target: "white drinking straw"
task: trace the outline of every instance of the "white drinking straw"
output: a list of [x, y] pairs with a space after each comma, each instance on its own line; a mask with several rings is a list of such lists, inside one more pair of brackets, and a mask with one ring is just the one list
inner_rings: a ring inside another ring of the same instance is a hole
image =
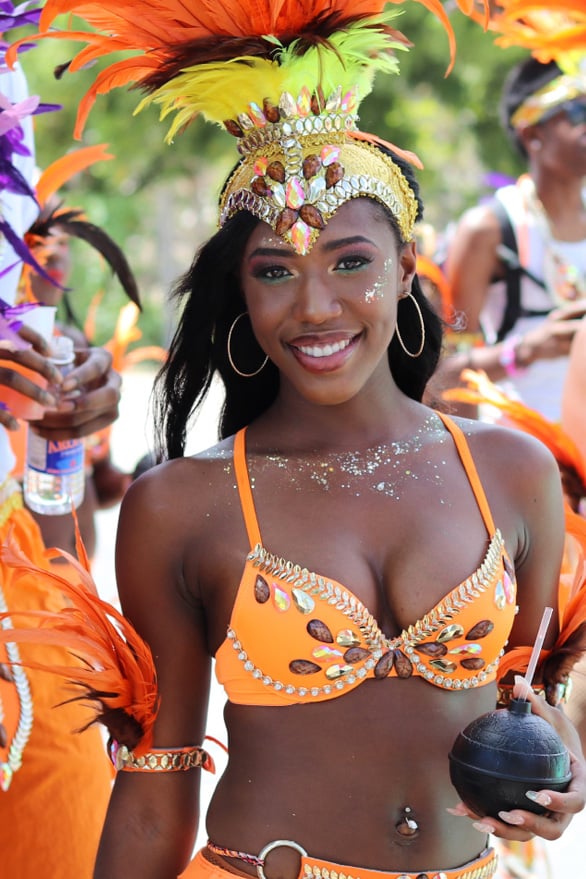
[[553, 611], [552, 607], [545, 607], [544, 611], [535, 642], [524, 678], [527, 688], [526, 694], [523, 699], [527, 699], [531, 686], [533, 678], [540, 654], [547, 630]]

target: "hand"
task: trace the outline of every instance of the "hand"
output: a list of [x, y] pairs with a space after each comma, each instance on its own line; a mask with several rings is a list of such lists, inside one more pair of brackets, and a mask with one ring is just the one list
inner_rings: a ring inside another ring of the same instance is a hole
[[35, 431], [44, 438], [57, 440], [79, 438], [89, 435], [111, 424], [117, 417], [120, 398], [121, 376], [112, 370], [112, 356], [105, 348], [91, 348], [76, 355], [79, 361], [74, 370], [62, 380], [60, 398], [56, 410], [46, 412], [43, 420], [34, 422]]
[[[47, 357], [49, 350], [47, 344], [41, 335], [24, 325], [18, 332], [22, 339], [29, 343], [29, 347], [17, 348], [2, 347], [0, 351], [0, 385], [35, 402], [37, 413], [39, 408], [53, 407], [57, 406], [57, 398], [55, 394], [46, 389], [46, 385], [59, 386], [63, 380], [59, 371]], [[16, 406], [18, 398], [6, 393], [2, 398], [9, 401], [0, 403], [0, 424], [10, 430], [18, 430], [19, 424], [10, 407]], [[39, 384], [22, 374], [19, 367], [39, 374], [43, 381]], [[22, 408], [20, 401], [17, 405]]]
[[581, 325], [582, 319], [586, 313], [586, 299], [580, 299], [552, 311], [540, 325], [524, 334], [516, 347], [516, 362], [519, 367], [527, 366], [537, 360], [550, 359], [568, 355], [575, 333]]
[[527, 699], [531, 702], [533, 713], [540, 716], [552, 725], [570, 752], [570, 766], [572, 777], [569, 787], [564, 793], [548, 790], [535, 791], [531, 798], [550, 811], [540, 815], [519, 809], [499, 813], [500, 820], [490, 817], [479, 817], [461, 802], [456, 807], [448, 810], [453, 815], [472, 818], [476, 829], [483, 833], [489, 833], [508, 840], [526, 841], [537, 835], [550, 841], [560, 838], [572, 819], [573, 815], [581, 812], [586, 803], [586, 767], [578, 734], [574, 726], [560, 709], [552, 707], [542, 698], [537, 696], [527, 685], [522, 677], [516, 675], [513, 697]]

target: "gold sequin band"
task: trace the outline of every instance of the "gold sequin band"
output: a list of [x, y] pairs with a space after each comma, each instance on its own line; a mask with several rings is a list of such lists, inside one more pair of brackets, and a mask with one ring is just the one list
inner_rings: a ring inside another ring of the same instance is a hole
[[551, 110], [567, 101], [582, 95], [586, 96], [586, 75], [582, 74], [575, 75], [563, 74], [548, 83], [525, 100], [517, 109], [511, 117], [510, 124], [515, 129], [521, 129], [537, 123]]
[[207, 847], [211, 852], [227, 857], [235, 858], [256, 866], [259, 879], [267, 879], [264, 871], [267, 855], [272, 851], [280, 847], [291, 848], [300, 853], [301, 861], [298, 879], [490, 879], [496, 874], [498, 859], [494, 849], [490, 848], [485, 849], [478, 858], [455, 869], [407, 872], [382, 871], [365, 868], [349, 867], [309, 856], [302, 846], [291, 840], [275, 840], [264, 847], [258, 856], [222, 847], [208, 841]]
[[184, 771], [196, 768], [202, 768], [213, 773], [215, 769], [214, 760], [201, 746], [191, 747], [160, 749], [152, 749], [137, 757], [129, 748], [114, 741], [110, 741], [108, 748], [111, 760], [117, 770], [145, 772], [165, 772]]
[[405, 241], [412, 240], [417, 211], [416, 199], [403, 173], [390, 157], [367, 141], [354, 139], [352, 133], [357, 132], [356, 99], [352, 91], [342, 96], [340, 88], [325, 101], [315, 101], [306, 88], [295, 98], [287, 92], [282, 95], [278, 106], [250, 104], [247, 112], [225, 123], [227, 130], [239, 139], [238, 148], [243, 158], [225, 186], [220, 205], [220, 226], [239, 211], [246, 210], [265, 222], [300, 254], [309, 252], [320, 232], [337, 209], [348, 200], [363, 196], [373, 198], [387, 207], [395, 218]]

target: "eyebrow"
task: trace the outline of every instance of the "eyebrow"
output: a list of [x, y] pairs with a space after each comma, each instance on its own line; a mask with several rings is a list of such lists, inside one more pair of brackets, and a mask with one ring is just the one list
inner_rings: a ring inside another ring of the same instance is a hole
[[[329, 252], [351, 244], [362, 243], [366, 243], [374, 246], [374, 242], [366, 237], [358, 235], [333, 240], [324, 244], [324, 250]], [[291, 248], [268, 248], [258, 247], [250, 255], [249, 259], [258, 256], [281, 257], [293, 257], [297, 255]]]

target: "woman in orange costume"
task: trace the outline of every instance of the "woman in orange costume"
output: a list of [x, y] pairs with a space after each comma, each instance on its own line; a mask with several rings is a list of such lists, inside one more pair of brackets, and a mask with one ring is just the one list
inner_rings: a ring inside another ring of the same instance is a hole
[[[0, 605], [4, 614], [1, 627], [6, 642], [0, 643], [0, 874], [17, 879], [38, 879], [42, 877], [89, 879], [111, 787], [111, 773], [98, 729], [86, 737], [72, 737], [69, 733], [84, 723], [84, 715], [77, 703], [57, 708], [65, 693], [47, 673], [28, 666], [39, 657], [55, 665], [73, 661], [61, 647], [48, 646], [41, 652], [13, 642], [12, 616], [24, 610], [62, 614], [66, 601], [61, 590], [56, 590], [51, 582], [33, 574], [18, 580], [6, 565], [0, 562]], [[111, 358], [105, 351], [93, 350], [86, 363], [72, 374], [69, 390], [77, 387], [81, 393], [58, 408], [56, 397], [16, 373], [11, 366], [18, 363], [40, 374], [50, 384], [62, 381], [47, 358], [48, 348], [40, 336], [23, 329], [20, 337], [10, 331], [8, 306], [14, 299], [23, 258], [29, 258], [21, 240], [37, 209], [25, 186], [31, 182], [34, 159], [26, 82], [19, 68], [14, 73], [0, 72], [3, 173], [0, 191], [0, 287], [3, 300], [0, 385], [18, 391], [50, 410], [39, 423], [44, 435], [61, 439], [95, 429], [115, 418], [119, 397], [119, 380], [110, 370]], [[4, 429], [13, 430], [18, 426], [9, 408], [0, 408], [0, 541], [12, 540], [42, 568], [48, 567], [39, 530], [23, 505], [20, 487], [8, 477], [12, 458]], [[1, 4], [0, 30], [4, 19], [8, 4]], [[87, 393], [86, 383], [94, 382], [95, 391]]]
[[[96, 866], [95, 879], [171, 879], [184, 875], [390, 879], [491, 879], [497, 867], [488, 832], [510, 839], [557, 838], [584, 803], [586, 776], [578, 737], [561, 710], [531, 695], [534, 710], [554, 724], [572, 749], [573, 778], [567, 792], [529, 791], [526, 807], [480, 817], [458, 804], [449, 780], [448, 752], [460, 728], [495, 705], [502, 654], [519, 648], [514, 670], [523, 671], [546, 604], [555, 607], [544, 655], [550, 657], [563, 640], [556, 600], [564, 537], [562, 497], [555, 461], [541, 445], [520, 433], [440, 416], [419, 402], [441, 351], [441, 329], [418, 284], [413, 234], [423, 206], [406, 154], [358, 131], [355, 113], [376, 69], [393, 70], [393, 52], [405, 44], [378, 2], [344, 3], [165, 4], [112, 2], [77, 5], [84, 18], [102, 30], [71, 64], [72, 69], [116, 48], [144, 50], [98, 75], [94, 93], [137, 78], [166, 113], [177, 110], [170, 137], [201, 110], [237, 137], [241, 158], [221, 193], [220, 230], [203, 248], [176, 289], [185, 306], [159, 384], [159, 430], [166, 461], [137, 480], [124, 497], [118, 537], [117, 572], [123, 611], [141, 637], [120, 658], [134, 667], [137, 642], [150, 645], [157, 676], [144, 655], [134, 713], [112, 686], [115, 635], [102, 619], [104, 607], [80, 591], [75, 625], [18, 637], [61, 637], [77, 651], [86, 635], [77, 628], [84, 615], [95, 640], [92, 670], [77, 677], [104, 708], [118, 771]], [[211, 765], [203, 748], [212, 658], [227, 695], [229, 762], [207, 812], [208, 843], [189, 866], [198, 820], [198, 769]], [[218, 372], [227, 390], [218, 444], [193, 458], [183, 457], [187, 424]], [[43, 27], [64, 5], [48, 2]], [[539, 682], [555, 693], [555, 677]]]

